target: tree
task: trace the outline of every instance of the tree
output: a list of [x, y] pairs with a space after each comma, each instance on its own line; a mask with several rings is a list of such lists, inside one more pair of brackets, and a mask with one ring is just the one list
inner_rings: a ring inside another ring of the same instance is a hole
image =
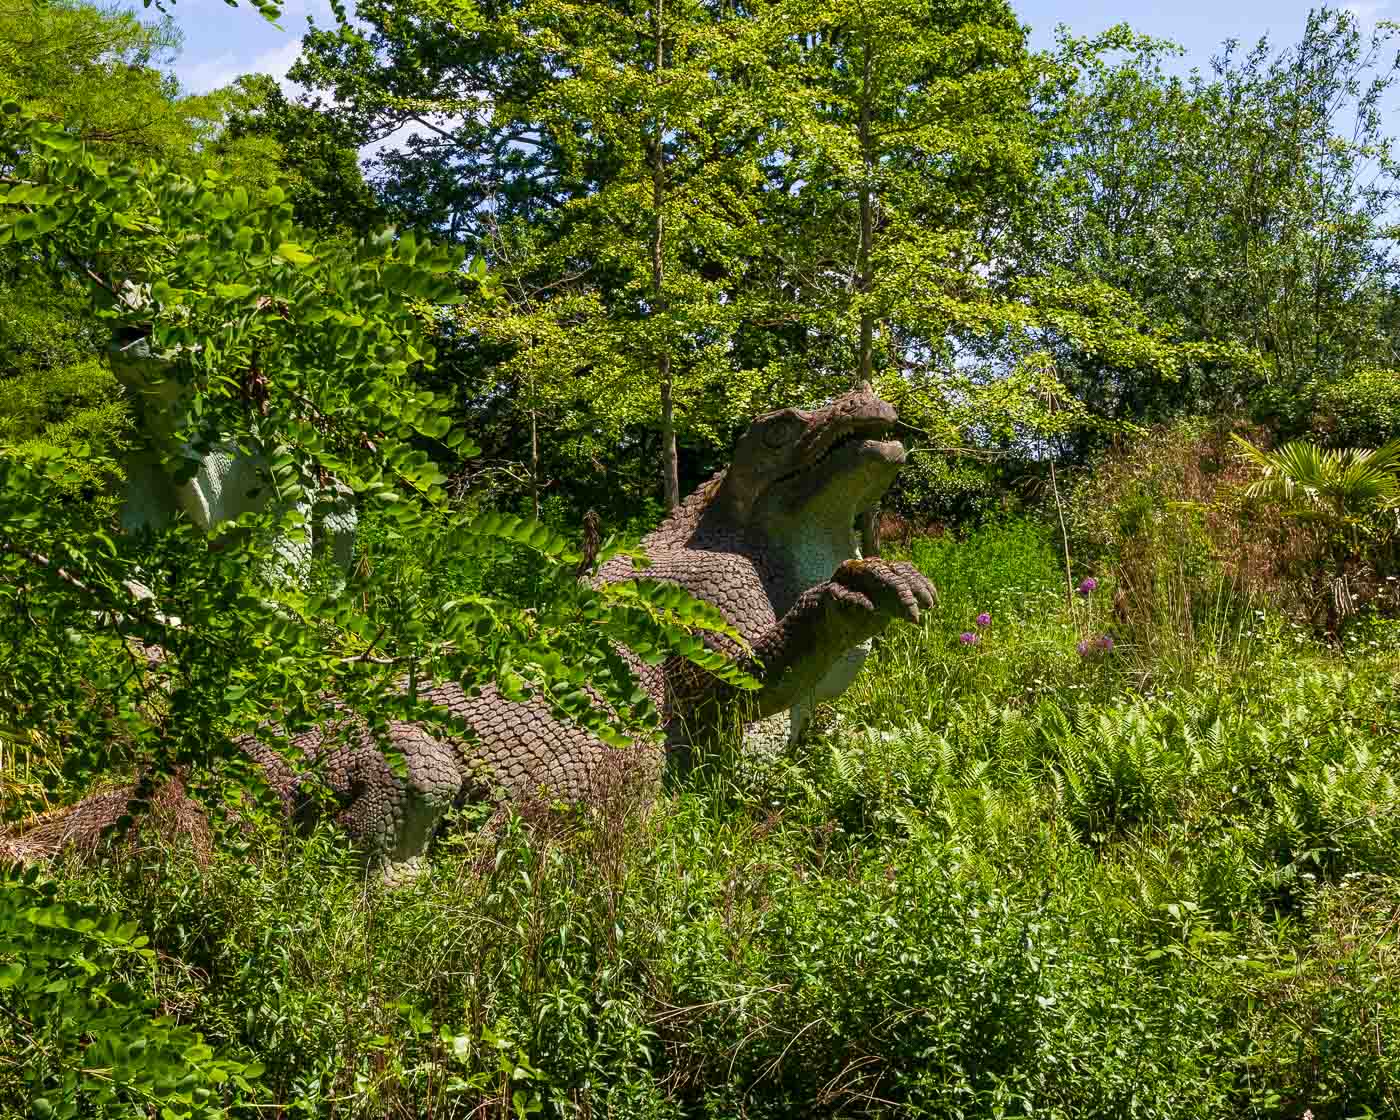
[[[666, 499], [731, 437], [737, 419], [775, 397], [820, 399], [869, 374], [919, 427], [945, 429], [948, 409], [1056, 376], [1044, 352], [1058, 341], [1108, 360], [1170, 372], [1189, 355], [1166, 322], [1108, 283], [1021, 274], [1008, 236], [1030, 190], [1045, 135], [1037, 112], [1070, 79], [1074, 58], [1032, 56], [1010, 9], [998, 0], [910, 8], [797, 0], [748, 7], [685, 2], [638, 8], [545, 0], [474, 10], [391, 0], [365, 8], [372, 30], [313, 34], [297, 76], [335, 94], [347, 122], [384, 131], [412, 118], [425, 132], [382, 166], [378, 186], [393, 199], [419, 192], [432, 201], [412, 212], [488, 257], [503, 298], [489, 313], [477, 306], [438, 336], [455, 351], [442, 368], [460, 375], [463, 407], [500, 431], [499, 459], [525, 464], [518, 473], [536, 495], [546, 476], [594, 475], [593, 449], [615, 463], [619, 448], [661, 475]], [[1112, 35], [1074, 49], [1088, 55], [1121, 45]], [[692, 448], [690, 469], [675, 461], [678, 442]], [[952, 438], [985, 438], [974, 423]], [[544, 344], [549, 352], [529, 360], [521, 349]], [[541, 417], [553, 437], [540, 449]]]
[[[1161, 67], [1172, 48], [1156, 41], [1124, 39], [1130, 54], [1122, 61], [1084, 58], [1081, 79], [1047, 100], [1043, 186], [1022, 211], [1014, 266], [1068, 288], [1095, 280], [1125, 294], [1184, 342], [1206, 344], [1196, 360], [1168, 369], [1116, 365], [1055, 338], [1050, 340], [1075, 391], [1101, 416], [1157, 420], [1175, 411], [1247, 407], [1295, 431], [1307, 420], [1312, 392], [1359, 362], [1391, 362], [1393, 350], [1384, 323], [1395, 267], [1384, 234], [1395, 197], [1394, 165], [1380, 109], [1399, 60], [1386, 24], [1365, 35], [1349, 12], [1312, 12], [1298, 44], [1278, 51], [1265, 39], [1245, 54], [1229, 41], [1206, 73], [1170, 78]], [[1066, 38], [1061, 51], [1079, 52], [1078, 44]]]
[[385, 224], [388, 216], [365, 181], [360, 165], [361, 137], [349, 130], [341, 119], [312, 106], [288, 100], [280, 85], [269, 74], [241, 76], [235, 84], [220, 145], [232, 147], [245, 138], [266, 138], [276, 143], [274, 161], [281, 185], [286, 191], [296, 222], [325, 234], [338, 229], [361, 234]]
[[361, 143], [381, 146], [371, 162], [370, 178], [381, 201], [408, 227], [463, 242], [470, 251], [480, 251], [485, 238], [482, 222], [502, 223], [518, 217], [533, 223], [547, 221], [558, 206], [584, 188], [567, 177], [551, 138], [540, 131], [537, 120], [510, 118], [500, 107], [528, 105], [549, 76], [539, 69], [536, 54], [518, 50], [511, 40], [510, 19], [517, 5], [503, 2], [426, 4], [418, 0], [367, 0], [356, 5], [354, 24], [344, 18], [333, 29], [314, 29], [303, 39], [303, 56], [288, 74], [294, 81], [329, 95], [328, 113]]
[[[446, 18], [403, 0], [368, 9], [376, 34], [367, 41], [349, 28], [308, 39], [308, 58], [298, 76], [360, 99], [349, 117], [400, 122], [386, 107], [408, 103], [400, 92], [413, 84], [415, 118], [429, 133], [392, 158], [393, 181], [379, 180], [391, 199], [411, 177], [418, 186], [453, 176], [459, 190], [440, 220], [493, 260], [506, 301], [457, 332], [467, 346], [511, 355], [545, 337], [568, 374], [511, 384], [511, 392], [530, 401], [524, 421], [534, 430], [542, 408], [557, 418], [588, 412], [587, 423], [563, 423], [564, 432], [602, 427], [614, 443], [659, 440], [662, 492], [668, 505], [679, 499], [678, 437], [725, 444], [737, 419], [751, 410], [751, 383], [727, 356], [736, 318], [740, 243], [757, 229], [751, 202], [763, 139], [777, 119], [734, 74], [747, 62], [757, 25], [739, 11], [681, 0], [634, 13], [627, 5], [581, 5], [539, 1]], [[444, 127], [469, 95], [491, 100]], [[538, 488], [538, 442], [530, 439], [528, 476]], [[527, 358], [483, 374], [511, 378]], [[423, 62], [438, 88], [424, 88], [422, 66], [409, 67], [408, 58]], [[523, 318], [516, 325], [500, 316], [507, 307]], [[500, 395], [483, 385], [484, 400]]]
[[1010, 6], [997, 2], [884, 6], [855, 0], [815, 3], [805, 0], [782, 5], [777, 12], [792, 54], [783, 67], [803, 92], [802, 119], [788, 131], [778, 187], [797, 212], [783, 245], [795, 299], [811, 329], [842, 339], [845, 355], [829, 376], [869, 381], [879, 367], [902, 368], [905, 354], [900, 335], [938, 341], [959, 319], [958, 300], [980, 301], [984, 289], [975, 268], [986, 263], [983, 234], [1005, 209], [1013, 192], [1026, 188], [1035, 157], [1029, 108], [1042, 63], [1029, 53]]
[[659, 430], [661, 477], [666, 508], [679, 504], [678, 419], [693, 431], [714, 423], [700, 403], [717, 395], [742, 399], [741, 373], [726, 358], [737, 309], [733, 271], [744, 239], [757, 224], [752, 205], [765, 136], [752, 123], [772, 115], [744, 85], [731, 79], [739, 59], [752, 48], [755, 26], [724, 10], [681, 0], [642, 11], [548, 3], [525, 6], [513, 18], [518, 50], [537, 52], [537, 68], [554, 76], [526, 106], [504, 108], [508, 119], [537, 119], [560, 152], [561, 164], [574, 179], [595, 178], [590, 190], [559, 208], [557, 238], [525, 265], [529, 273], [586, 272], [603, 317], [594, 327], [608, 333], [612, 347], [589, 371], [589, 394], [594, 410], [618, 426], [647, 420]]
[[[779, 16], [793, 45], [792, 74], [807, 94], [802, 122], [783, 155], [784, 192], [803, 211], [782, 251], [795, 278], [795, 300], [809, 331], [825, 335], [838, 366], [828, 372], [835, 380], [871, 381], [878, 371], [902, 375], [911, 356], [947, 360], [952, 335], [988, 311], [988, 290], [976, 270], [987, 265], [985, 234], [1015, 190], [1024, 189], [1035, 158], [1028, 109], [1041, 64], [1026, 49], [1025, 34], [1008, 5], [997, 2], [878, 5], [859, 0], [802, 0], [780, 6]], [[876, 549], [873, 512], [861, 527], [865, 551]]]
[[175, 79], [162, 69], [177, 55], [182, 39], [170, 16], [155, 23], [143, 22], [130, 12], [101, 8], [84, 0], [4, 0], [0, 5], [0, 98], [22, 101], [37, 118], [63, 125], [111, 158], [156, 160], [178, 172], [195, 175], [211, 164], [237, 173], [248, 186], [267, 186], [276, 177], [277, 149], [264, 143], [233, 144], [225, 133], [225, 117], [236, 95], [230, 88], [192, 97], [183, 93]]

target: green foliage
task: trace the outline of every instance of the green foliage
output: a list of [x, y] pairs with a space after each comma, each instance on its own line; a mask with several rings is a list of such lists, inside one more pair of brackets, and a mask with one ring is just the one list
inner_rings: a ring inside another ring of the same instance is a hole
[[[155, 399], [144, 404], [144, 431], [175, 477], [192, 470], [187, 451], [226, 441], [272, 447], [270, 472], [283, 506], [293, 508], [311, 480], [328, 472], [349, 486], [380, 523], [380, 541], [418, 550], [427, 569], [484, 541], [506, 540], [538, 556], [540, 599], [527, 604], [476, 594], [439, 598], [430, 583], [366, 564], [345, 593], [269, 586], [265, 561], [277, 535], [301, 529], [298, 514], [249, 516], [215, 530], [215, 549], [183, 522], [147, 540], [114, 539], [84, 511], [57, 499], [81, 481], [83, 469], [109, 469], [101, 453], [0, 456], [0, 651], [0, 690], [15, 716], [15, 750], [35, 750], [21, 728], [41, 714], [49, 741], [63, 744], [66, 776], [92, 779], [118, 767], [168, 775], [177, 766], [239, 765], [231, 733], [305, 726], [331, 713], [332, 697], [365, 711], [381, 733], [393, 714], [462, 729], [398, 682], [455, 679], [470, 689], [492, 680], [511, 698], [539, 690], [557, 711], [620, 746], [656, 730], [657, 715], [614, 651], [619, 640], [654, 660], [675, 653], [742, 687], [753, 682], [696, 637], [709, 630], [735, 636], [713, 609], [642, 582], [595, 589], [575, 578], [578, 558], [555, 529], [493, 513], [474, 515], [449, 509], [441, 473], [419, 445], [431, 441], [469, 457], [474, 450], [407, 370], [432, 361], [416, 307], [461, 302], [458, 254], [388, 231], [360, 241], [322, 240], [294, 225], [284, 191], [273, 187], [258, 197], [208, 171], [198, 184], [150, 166], [141, 169], [95, 159], [79, 139], [7, 102], [0, 128], [6, 190], [0, 198], [0, 243], [23, 244], [52, 276], [86, 275], [116, 330], [140, 336], [169, 363], [168, 375], [182, 405], [178, 420]], [[164, 647], [168, 658], [150, 671], [131, 647], [135, 640]], [[156, 597], [141, 606], [128, 590], [138, 582]]]
[[1234, 440], [1241, 455], [1261, 475], [1247, 486], [1246, 495], [1275, 504], [1286, 516], [1317, 524], [1329, 562], [1319, 573], [1327, 619], [1327, 633], [1335, 636], [1343, 619], [1355, 612], [1358, 595], [1350, 584], [1378, 574], [1368, 561], [1386, 556], [1387, 546], [1395, 539], [1400, 498], [1400, 439], [1376, 449], [1327, 449], [1306, 441], [1292, 441], [1268, 453], [1236, 435]]
[[[462, 413], [482, 435], [484, 463], [470, 478], [481, 493], [537, 511], [551, 490], [581, 510], [638, 501], [670, 452], [672, 430], [684, 445], [679, 474], [696, 484], [717, 467], [741, 420], [778, 402], [813, 403], [870, 376], [906, 419], [950, 444], [1026, 441], [1077, 419], [1044, 340], [1067, 339], [1099, 360], [1167, 375], [1213, 351], [1214, 343], [1183, 340], [1172, 322], [1105, 283], [997, 271], [1018, 252], [1005, 238], [1043, 153], [1035, 102], [1071, 79], [1081, 57], [1033, 55], [1010, 9], [998, 1], [892, 8], [801, 2], [738, 10], [684, 3], [639, 12], [551, 2], [461, 12], [400, 0], [359, 6], [360, 25], [312, 34], [294, 76], [339, 101], [329, 112], [343, 127], [385, 134], [414, 114], [429, 130], [379, 161], [376, 187], [390, 205], [426, 226], [449, 229], [488, 260], [499, 279], [492, 303], [471, 301], [438, 336]], [[1080, 48], [1088, 58], [1121, 44], [1111, 36]], [[600, 463], [608, 466], [608, 494], [592, 492]], [[460, 112], [480, 102], [492, 112]]]
[[1355, 368], [1341, 378], [1325, 383], [1318, 392], [1313, 427], [1325, 437], [1325, 442], [1333, 446], [1376, 447], [1400, 437], [1400, 373], [1394, 369], [1366, 364]]
[[1400, 497], [1400, 439], [1377, 449], [1327, 449], [1306, 441], [1294, 441], [1267, 452], [1236, 435], [1235, 444], [1244, 458], [1260, 472], [1260, 477], [1249, 485], [1246, 493], [1280, 503], [1293, 516], [1324, 519], [1331, 529], [1356, 536], [1366, 528], [1370, 520], [1392, 508]]
[[288, 100], [278, 83], [269, 75], [249, 75], [238, 79], [230, 99], [226, 128], [220, 139], [224, 151], [237, 151], [239, 142], [252, 137], [274, 141], [277, 149], [268, 159], [277, 169], [279, 183], [286, 191], [297, 223], [327, 235], [338, 229], [362, 233], [385, 223], [381, 207], [365, 182], [359, 163], [358, 149], [364, 141], [327, 113]]
[[0, 868], [0, 1008], [10, 1042], [0, 1063], [0, 1106], [38, 1118], [123, 1115], [159, 1108], [162, 1117], [218, 1118], [227, 1115], [226, 1107], [253, 1099], [260, 1066], [213, 1050], [198, 1033], [161, 1011], [153, 986], [156, 954], [136, 923], [62, 897], [56, 884], [37, 875]]
[[[365, 888], [332, 832], [259, 841], [245, 854], [220, 853], [200, 879], [177, 861], [136, 876], [112, 869], [70, 884], [107, 908], [145, 913], [166, 993], [198, 1030], [264, 1062], [269, 1101], [318, 1115], [354, 1096], [358, 1114], [514, 1115], [538, 1103], [542, 1115], [607, 1114], [623, 1117], [995, 1116], [1022, 1111], [1058, 1117], [1352, 1115], [1393, 1111], [1398, 1066], [1373, 1036], [1400, 1028], [1400, 965], [1390, 928], [1399, 834], [1393, 649], [1347, 664], [1286, 629], [1261, 634], [1248, 657], [1219, 657], [1193, 681], [1140, 690], [1130, 662], [1079, 659], [1061, 595], [1054, 533], [1029, 522], [916, 543], [944, 598], [938, 617], [882, 639], [869, 672], [822, 718], [828, 730], [791, 757], [734, 777], [702, 774], [641, 817], [616, 815], [605, 799], [566, 812], [531, 806], [493, 832], [473, 835], [467, 820], [435, 856], [435, 873], [391, 894]], [[993, 616], [975, 647], [955, 640], [983, 608]]]
[[228, 89], [191, 97], [182, 93], [173, 77], [162, 71], [178, 52], [182, 37], [169, 14], [156, 23], [143, 22], [135, 13], [75, 0], [9, 0], [0, 10], [0, 100], [22, 100], [40, 118], [61, 125], [111, 159], [153, 159], [196, 178], [208, 166], [235, 173], [247, 187], [266, 187], [275, 181], [278, 152], [272, 146], [227, 135], [224, 121], [238, 94]]
[[1229, 41], [1206, 69], [1179, 78], [1163, 68], [1176, 49], [1165, 43], [1122, 37], [1127, 56], [1085, 56], [1082, 42], [1066, 35], [1060, 49], [1080, 67], [1076, 80], [1047, 88], [1043, 180], [1021, 211], [1020, 250], [1006, 254], [1016, 269], [1070, 287], [1092, 284], [1127, 297], [1151, 317], [1173, 326], [1170, 337], [1204, 346], [1176, 368], [1117, 361], [1068, 341], [1054, 345], [1066, 381], [1096, 414], [1160, 422], [1177, 410], [1205, 411], [1244, 399], [1259, 416], [1275, 418], [1293, 432], [1306, 420], [1310, 383], [1327, 384], [1357, 365], [1388, 362], [1394, 264], [1385, 239], [1397, 186], [1382, 107], [1396, 79], [1394, 28], [1384, 22], [1367, 31], [1351, 12], [1322, 8], [1310, 13], [1299, 43], [1277, 48], [1266, 39], [1246, 50]]
[[93, 500], [97, 517], [111, 513], [110, 493], [119, 474], [112, 469], [112, 456], [126, 441], [130, 413], [114, 378], [96, 356], [95, 334], [102, 333], [90, 316], [82, 292], [69, 280], [50, 283], [39, 277], [16, 271], [0, 289], [0, 303], [6, 312], [0, 319], [0, 444], [24, 459], [63, 457], [73, 468], [72, 482], [65, 491], [67, 498]]
[[975, 522], [989, 514], [1002, 499], [995, 470], [987, 464], [963, 459], [950, 459], [937, 454], [917, 455], [902, 470], [886, 506], [894, 508], [901, 516], [923, 522], [954, 523]]

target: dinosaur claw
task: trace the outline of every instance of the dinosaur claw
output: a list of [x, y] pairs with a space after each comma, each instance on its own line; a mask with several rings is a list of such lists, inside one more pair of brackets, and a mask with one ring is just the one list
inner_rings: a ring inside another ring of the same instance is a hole
[[829, 586], [832, 599], [844, 605], [863, 608], [886, 621], [896, 619], [918, 625], [925, 610], [932, 609], [936, 604], [936, 598], [926, 577], [912, 565], [905, 562], [892, 563], [876, 558], [846, 561], [833, 576]]

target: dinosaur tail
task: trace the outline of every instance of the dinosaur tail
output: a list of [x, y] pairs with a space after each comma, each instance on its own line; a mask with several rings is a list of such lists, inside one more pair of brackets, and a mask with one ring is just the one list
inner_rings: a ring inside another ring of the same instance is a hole
[[[127, 783], [100, 788], [73, 805], [39, 815], [0, 832], [0, 861], [28, 864], [48, 862], [63, 854], [88, 861], [114, 839], [112, 829], [128, 812], [132, 799], [138, 796], [139, 783]], [[163, 846], [164, 842], [188, 841], [200, 866], [206, 865], [211, 852], [211, 833], [206, 812], [189, 793], [182, 776], [173, 776], [158, 784], [147, 797], [144, 810], [115, 841], [132, 857]]]

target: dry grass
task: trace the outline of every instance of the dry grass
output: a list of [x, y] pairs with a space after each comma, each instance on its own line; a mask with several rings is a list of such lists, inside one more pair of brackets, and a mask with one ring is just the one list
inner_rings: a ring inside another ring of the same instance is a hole
[[[0, 832], [0, 858], [25, 864], [48, 861], [63, 855], [87, 861], [108, 850], [124, 859], [139, 859], [158, 852], [166, 845], [188, 841], [200, 866], [206, 865], [212, 849], [210, 826], [203, 807], [191, 796], [182, 777], [177, 775], [155, 785], [150, 791], [144, 791], [139, 782], [106, 786], [71, 806], [52, 810]], [[130, 821], [125, 827], [119, 827], [124, 818]]]

